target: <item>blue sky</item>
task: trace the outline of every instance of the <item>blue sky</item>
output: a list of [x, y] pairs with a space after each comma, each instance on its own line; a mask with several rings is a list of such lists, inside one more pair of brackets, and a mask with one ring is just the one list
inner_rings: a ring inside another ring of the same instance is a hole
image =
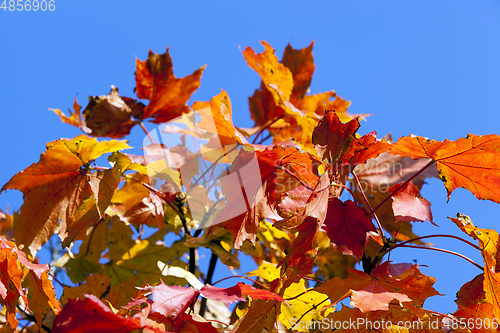
[[[362, 134], [375, 130], [382, 136], [391, 131], [394, 138], [414, 134], [437, 140], [455, 140], [470, 133], [478, 135], [499, 134], [500, 110], [500, 5], [498, 1], [430, 0], [408, 1], [316, 1], [307, 3], [303, 1], [133, 1], [55, 0], [56, 8], [53, 12], [12, 12], [0, 10], [0, 138], [1, 145], [0, 184], [4, 184], [17, 172], [38, 161], [46, 142], [79, 135], [81, 130], [62, 123], [48, 108], [59, 108], [67, 113], [75, 97], [85, 107], [89, 95], [109, 94], [111, 84], [119, 88], [121, 95], [133, 97], [135, 58], [146, 59], [149, 49], [162, 54], [169, 45], [176, 77], [182, 77], [207, 63], [200, 88], [190, 100], [208, 100], [222, 89], [227, 91], [232, 101], [235, 124], [242, 126], [253, 126], [248, 111], [248, 98], [260, 84], [259, 76], [245, 64], [241, 51], [248, 46], [262, 52], [261, 39], [270, 42], [280, 58], [288, 42], [295, 48], [306, 47], [315, 39], [314, 54], [316, 68], [311, 87], [311, 94], [335, 89], [342, 98], [352, 101], [351, 113], [374, 113], [361, 127]], [[439, 180], [433, 180], [421, 193], [430, 201], [438, 228], [423, 224], [416, 226], [417, 234], [444, 233], [462, 234], [446, 218], [460, 212], [470, 215], [475, 224], [481, 227], [498, 229], [500, 209], [498, 204], [478, 200], [464, 189], [456, 190], [447, 205], [445, 188]], [[453, 311], [456, 307], [453, 301], [459, 287], [480, 272], [464, 260], [440, 253], [421, 250], [405, 249], [393, 254], [391, 259], [401, 262], [417, 260], [425, 273], [438, 279], [435, 286], [445, 297], [434, 297], [425, 302], [428, 308], [442, 312]], [[11, 190], [0, 195], [0, 208], [4, 210], [10, 202], [10, 211], [20, 208], [22, 193]], [[437, 246], [462, 252], [481, 264], [482, 258], [456, 241], [436, 240]], [[129, 138], [132, 145], [141, 146], [144, 134], [137, 126]]]

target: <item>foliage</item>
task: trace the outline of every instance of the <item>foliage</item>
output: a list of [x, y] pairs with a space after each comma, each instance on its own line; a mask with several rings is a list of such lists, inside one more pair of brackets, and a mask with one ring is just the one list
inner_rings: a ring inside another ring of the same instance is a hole
[[[261, 76], [262, 84], [249, 99], [250, 113], [256, 127], [240, 129], [233, 124], [230, 98], [224, 90], [209, 101], [186, 104], [200, 84], [204, 66], [184, 78], [174, 77], [171, 55], [150, 53], [147, 60], [136, 62], [136, 99], [120, 96], [114, 85], [109, 95], [92, 97], [83, 112], [76, 101], [69, 117], [59, 110], [53, 110], [63, 122], [79, 127], [85, 134], [72, 139], [60, 139], [49, 143], [38, 161], [17, 174], [1, 188], [22, 190], [25, 200], [20, 212], [10, 215], [0, 211], [0, 297], [3, 306], [1, 330], [69, 332], [236, 332], [332, 331], [345, 321], [392, 323], [374, 331], [425, 331], [495, 332], [500, 318], [500, 290], [499, 237], [496, 231], [477, 228], [464, 214], [450, 219], [479, 245], [453, 235], [416, 236], [411, 223], [434, 223], [429, 202], [419, 194], [426, 177], [440, 177], [449, 194], [458, 187], [466, 188], [479, 198], [500, 203], [500, 139], [499, 135], [473, 136], [453, 141], [438, 142], [416, 136], [404, 137], [393, 143], [391, 138], [379, 139], [374, 131], [363, 136], [356, 134], [365, 115], [348, 114], [349, 103], [331, 91], [309, 95], [309, 87], [315, 67], [312, 54], [313, 45], [297, 51], [288, 45], [280, 62], [269, 44], [263, 42], [265, 50], [258, 54], [249, 47], [242, 52], [246, 62]], [[457, 291], [457, 311], [449, 315], [424, 309], [425, 299], [440, 294], [433, 287], [436, 280], [422, 273], [417, 264], [384, 262], [389, 252], [406, 246], [443, 251], [463, 257], [481, 269], [481, 274]], [[214, 287], [212, 279], [217, 262], [238, 269], [241, 252], [254, 259], [259, 269], [233, 278], [245, 279], [227, 288]], [[455, 237], [482, 252], [485, 268], [460, 254], [431, 246], [422, 239], [437, 237]], [[57, 233], [66, 253], [47, 266], [36, 263], [37, 251]], [[136, 124], [143, 128], [149, 140], [143, 156], [125, 153], [131, 147], [123, 139]], [[212, 252], [208, 272], [201, 272], [197, 262], [199, 247]], [[56, 274], [65, 275], [76, 285], [66, 286], [58, 299], [51, 282], [58, 281]], [[339, 331], [370, 331], [369, 326], [343, 327]], [[397, 327], [397, 322], [422, 324], [421, 329]], [[161, 143], [164, 137], [180, 137], [179, 144]], [[168, 125], [146, 130], [145, 122]], [[112, 166], [97, 165], [105, 154]], [[113, 139], [99, 141], [89, 136]]]

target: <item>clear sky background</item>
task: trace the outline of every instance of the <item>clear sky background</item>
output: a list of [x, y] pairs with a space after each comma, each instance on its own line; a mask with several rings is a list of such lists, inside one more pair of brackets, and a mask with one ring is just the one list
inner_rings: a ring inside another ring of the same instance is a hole
[[[46, 143], [62, 137], [69, 138], [82, 134], [79, 129], [63, 123], [47, 108], [60, 108], [67, 114], [75, 96], [84, 108], [90, 95], [107, 95], [112, 84], [119, 88], [121, 95], [133, 97], [135, 58], [146, 59], [149, 49], [162, 54], [169, 45], [176, 77], [182, 77], [207, 63], [199, 88], [190, 101], [208, 100], [224, 88], [232, 100], [234, 122], [240, 126], [252, 127], [248, 107], [248, 98], [260, 84], [260, 77], [247, 66], [240, 51], [249, 46], [262, 53], [261, 39], [270, 42], [280, 58], [288, 42], [295, 48], [303, 48], [315, 41], [313, 52], [316, 66], [310, 93], [334, 90], [343, 98], [353, 102], [349, 112], [374, 114], [361, 126], [360, 134], [376, 130], [381, 137], [391, 131], [394, 138], [414, 134], [437, 140], [455, 140], [468, 134], [500, 134], [500, 2], [495, 0], [473, 1], [463, 0], [373, 1], [138, 1], [55, 0], [56, 11], [21, 12], [0, 10], [0, 157], [0, 185], [4, 184], [17, 172], [38, 161]], [[446, 204], [446, 191], [440, 180], [432, 180], [421, 192], [431, 202], [435, 221], [440, 227], [421, 224], [416, 227], [416, 234], [449, 233], [463, 235], [446, 217], [460, 212], [470, 215], [474, 223], [480, 227], [500, 229], [500, 205], [478, 200], [466, 190], [457, 189]], [[436, 289], [447, 296], [430, 298], [425, 304], [428, 309], [449, 313], [456, 309], [455, 294], [462, 285], [481, 272], [463, 259], [432, 251], [400, 248], [390, 259], [400, 262], [418, 261], [424, 273], [437, 278]], [[0, 195], [0, 208], [5, 211], [9, 203], [11, 212], [20, 208], [23, 195], [18, 191], [10, 190]], [[460, 251], [482, 264], [482, 257], [459, 242], [439, 239], [433, 242], [440, 247]], [[134, 146], [141, 146], [144, 134], [137, 125], [128, 138]], [[243, 273], [254, 266], [242, 266]]]

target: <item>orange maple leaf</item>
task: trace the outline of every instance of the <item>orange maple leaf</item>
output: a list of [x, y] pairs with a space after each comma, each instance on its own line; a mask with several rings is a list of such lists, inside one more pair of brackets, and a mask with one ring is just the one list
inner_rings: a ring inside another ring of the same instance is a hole
[[[440, 295], [432, 286], [436, 280], [421, 273], [416, 264], [401, 274], [393, 277], [388, 270], [390, 263], [387, 262], [375, 268], [370, 275], [355, 269], [349, 269], [349, 276], [343, 280], [337, 277], [327, 281], [322, 285], [314, 289], [329, 296], [330, 300], [334, 304], [350, 296], [352, 306], [358, 308], [363, 312], [382, 310], [388, 310], [390, 302], [395, 299], [404, 307], [412, 305], [421, 308], [424, 300], [431, 296]], [[404, 304], [410, 301], [409, 305]]]
[[39, 162], [14, 175], [11, 180], [2, 187], [2, 191], [8, 189], [18, 189], [24, 193], [24, 201], [14, 234], [17, 243], [29, 247], [33, 255], [50, 238], [60, 224], [59, 231], [62, 238], [66, 238], [66, 232], [77, 210], [83, 201], [92, 195], [91, 187], [83, 168], [90, 162], [105, 153], [130, 148], [125, 142], [113, 140], [100, 142], [85, 135], [81, 135], [73, 139], [61, 139], [47, 144], [47, 149], [41, 156]]
[[144, 61], [137, 59], [136, 64], [136, 88], [137, 96], [141, 99], [147, 99], [151, 102], [144, 109], [143, 118], [152, 118], [154, 123], [163, 123], [176, 118], [190, 111], [189, 107], [186, 104], [192, 94], [197, 90], [200, 85], [200, 81], [205, 65], [189, 75], [183, 78], [176, 78], [173, 73], [173, 67], [171, 58], [167, 49], [166, 53], [162, 54], [156, 54], [150, 51], [148, 59]]
[[389, 148], [388, 152], [394, 155], [409, 156], [414, 159], [421, 158], [430, 158], [435, 161], [441, 178], [448, 192], [448, 199], [455, 188], [462, 187], [468, 189], [479, 199], [490, 200], [500, 203], [500, 136], [495, 134], [482, 136], [469, 135], [465, 138], [461, 138], [455, 141], [446, 140], [442, 142], [431, 140], [417, 136], [401, 138]]
[[[4, 236], [0, 236], [0, 302], [7, 307], [7, 320], [12, 329], [18, 326], [16, 317], [18, 300], [20, 296], [28, 309], [32, 311], [36, 319], [39, 330], [45, 316], [52, 310], [57, 314], [61, 308], [55, 294], [54, 288], [48, 277], [48, 272], [49, 268], [48, 264], [42, 265], [30, 262], [24, 252], [17, 249], [15, 243], [7, 241]], [[24, 287], [28, 290], [27, 296]]]
[[284, 148], [277, 146], [272, 149], [267, 149], [261, 152], [249, 152], [242, 150], [234, 161], [229, 174], [222, 179], [222, 192], [227, 198], [226, 206], [218, 213], [213, 223], [214, 225], [226, 228], [234, 237], [234, 247], [239, 248], [246, 239], [254, 242], [260, 221], [266, 218], [277, 220], [281, 219], [276, 210], [276, 204], [278, 196], [299, 186], [304, 185], [314, 189], [318, 180], [317, 169], [319, 162], [313, 155], [301, 152], [295, 148], [291, 147]]

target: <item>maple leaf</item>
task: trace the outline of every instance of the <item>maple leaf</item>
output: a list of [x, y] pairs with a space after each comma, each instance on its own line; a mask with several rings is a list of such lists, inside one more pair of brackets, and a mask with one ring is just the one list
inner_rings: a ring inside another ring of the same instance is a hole
[[470, 307], [475, 303], [483, 300], [484, 296], [483, 284], [484, 280], [484, 275], [480, 274], [470, 281], [464, 284], [457, 293], [457, 298], [456, 303], [460, 306], [465, 308]]
[[[281, 195], [281, 201], [278, 205], [278, 209], [281, 216], [285, 218], [284, 220], [278, 221], [274, 224], [275, 227], [281, 229], [294, 229], [305, 220], [307, 216], [313, 217], [319, 220], [319, 226], [324, 222], [326, 215], [330, 184], [329, 174], [327, 170], [319, 178], [313, 191], [301, 185]], [[284, 180], [278, 179], [278, 186], [282, 185], [283, 181]], [[289, 184], [291, 179], [287, 179]]]
[[[277, 210], [279, 214], [284, 219], [274, 223], [273, 226], [282, 229], [292, 229], [301, 224], [306, 216], [304, 209], [314, 192], [313, 193], [303, 186], [299, 186], [289, 191], [282, 194], [280, 202], [277, 206]], [[320, 203], [319, 197], [314, 196], [315, 202]], [[324, 191], [319, 194], [322, 195]]]
[[388, 149], [391, 145], [384, 139], [377, 139], [376, 132], [374, 131], [365, 135], [358, 139], [359, 144], [366, 148], [362, 150], [356, 150], [353, 158], [351, 162], [354, 167], [362, 166], [364, 164], [369, 160], [376, 159]]
[[281, 310], [280, 305], [276, 300], [268, 300], [266, 301], [256, 300], [252, 301], [251, 305], [239, 324], [237, 331], [244, 333], [259, 333], [264, 331], [262, 330], [266, 330], [271, 333], [276, 326], [276, 320], [279, 315]]
[[143, 118], [152, 118], [151, 122], [158, 123], [167, 122], [191, 111], [186, 104], [192, 93], [194, 93], [200, 85], [200, 81], [205, 65], [190, 75], [179, 79], [174, 76], [172, 61], [167, 48], [166, 54], [156, 54], [151, 51], [149, 53], [148, 59], [144, 61], [137, 59], [136, 64], [136, 88], [137, 96], [141, 99], [147, 99], [151, 102], [144, 109]]
[[[252, 300], [247, 311], [241, 320], [234, 325], [238, 328], [238, 332], [253, 333], [260, 333], [264, 329], [270, 332], [278, 326], [277, 319], [280, 315], [282, 302], [276, 299], [269, 299], [265, 301], [258, 300]], [[271, 290], [281, 296], [283, 296], [286, 291], [298, 277], [296, 273], [292, 268], [281, 270], [280, 278], [273, 282], [277, 283], [271, 283]]]
[[465, 307], [459, 306], [457, 311], [453, 313], [454, 319], [456, 320], [455, 322], [451, 321], [447, 325], [443, 325], [443, 330], [448, 329], [455, 327], [457, 322], [481, 323], [477, 325], [469, 325], [474, 328], [472, 331], [476, 333], [493, 333], [498, 332], [498, 317], [494, 313], [492, 304], [488, 303], [482, 303], [478, 302], [473, 304], [469, 307]]
[[0, 252], [0, 300], [2, 305], [6, 307], [6, 319], [12, 330], [17, 327], [18, 320], [16, 319], [18, 299], [21, 297], [27, 305], [28, 302], [25, 293], [20, 285], [24, 275], [21, 264], [18, 262], [16, 253], [11, 251], [12, 247], [8, 246], [13, 243], [4, 241], [2, 235], [2, 248]]
[[186, 288], [179, 286], [168, 286], [162, 282], [154, 287], [146, 287], [146, 289], [152, 292], [153, 299], [154, 301], [152, 305], [151, 311], [160, 313], [168, 318], [175, 320], [178, 316], [186, 311], [186, 309], [193, 305], [200, 292], [193, 288]]
[[61, 302], [64, 306], [70, 299], [78, 298], [79, 299], [83, 299], [85, 294], [93, 294], [99, 297], [106, 292], [109, 287], [111, 280], [110, 276], [100, 274], [96, 273], [89, 276], [87, 280], [82, 284], [78, 286], [74, 287], [69, 286], [65, 286], [63, 294], [61, 297]]
[[307, 95], [295, 101], [294, 103], [298, 109], [302, 110], [309, 114], [314, 114], [319, 117], [324, 117], [326, 110], [334, 110], [342, 122], [347, 122], [358, 117], [363, 119], [369, 116], [368, 114], [352, 114], [348, 113], [348, 107], [350, 106], [351, 102], [344, 99], [337, 95], [335, 91], [330, 91], [311, 95]]
[[358, 130], [360, 125], [358, 120], [354, 119], [345, 124], [342, 124], [335, 112], [327, 112], [322, 120], [318, 124], [313, 133], [312, 142], [315, 146], [318, 153], [322, 158], [324, 160], [330, 161], [331, 165], [335, 163], [340, 164], [347, 162], [353, 157], [355, 152], [364, 149], [364, 147], [360, 145], [355, 136], [356, 131]]
[[80, 106], [75, 98], [73, 106], [73, 112], [70, 111], [70, 117], [66, 116], [60, 109], [48, 109], [56, 113], [60, 117], [63, 122], [80, 128], [84, 133], [89, 134], [93, 131], [92, 130], [86, 126], [86, 123], [81, 114], [81, 106]]
[[500, 136], [495, 134], [482, 136], [469, 135], [465, 138], [461, 138], [455, 141], [446, 140], [442, 142], [431, 140], [417, 136], [401, 138], [389, 148], [388, 152], [395, 155], [408, 156], [414, 159], [419, 158], [430, 158], [436, 162], [440, 177], [448, 192], [448, 199], [455, 188], [462, 187], [468, 189], [479, 199], [490, 200], [500, 203], [500, 166], [499, 162], [500, 156]]
[[[312, 132], [316, 126], [320, 117], [324, 116], [325, 110], [335, 110], [343, 122], [355, 118], [355, 115], [349, 115], [346, 110], [350, 103], [337, 96], [334, 91], [312, 95], [306, 95], [310, 84], [315, 67], [312, 54], [313, 42], [307, 47], [299, 50], [293, 49], [289, 44], [285, 50], [281, 62], [278, 62], [273, 49], [264, 41], [265, 52], [256, 55], [252, 49], [248, 48], [243, 52], [249, 66], [257, 71], [262, 79], [261, 87], [249, 99], [250, 112], [252, 118], [258, 126], [266, 127], [273, 134], [274, 142], [280, 142], [292, 137], [305, 146], [309, 146]], [[294, 85], [291, 94], [283, 93], [282, 98], [276, 98], [280, 93], [282, 85], [287, 93], [289, 85]], [[275, 72], [282, 75], [273, 76]], [[292, 81], [288, 72], [291, 72]], [[273, 75], [269, 76], [268, 71]]]
[[388, 261], [374, 269], [370, 275], [354, 269], [349, 269], [349, 276], [345, 279], [335, 278], [327, 281], [322, 285], [314, 290], [328, 295], [332, 303], [335, 304], [344, 299], [350, 296], [352, 306], [358, 308], [363, 312], [382, 310], [388, 310], [390, 302], [394, 299], [398, 300], [402, 307], [406, 307], [405, 302], [410, 302], [419, 309], [426, 298], [440, 294], [431, 286], [435, 283], [435, 279], [422, 274], [416, 264], [402, 274], [395, 276], [390, 275], [388, 271]]
[[33, 313], [39, 328], [41, 328], [41, 325], [46, 315], [52, 311], [57, 314], [61, 309], [59, 302], [56, 297], [54, 287], [50, 279], [48, 270], [44, 272], [40, 277], [33, 271], [31, 269], [24, 279], [23, 284], [29, 291], [27, 296], [29, 304], [29, 308]]
[[[130, 176], [122, 187], [113, 193], [113, 197], [111, 198], [112, 206], [108, 213], [111, 215], [118, 215], [122, 221], [134, 224], [154, 224], [161, 228], [164, 223], [164, 202], [156, 194], [152, 193], [149, 189], [142, 185], [142, 183], [148, 184], [149, 180], [148, 176], [140, 173], [137, 173]], [[166, 171], [162, 168], [162, 172]]]
[[500, 316], [500, 252], [499, 250], [500, 236], [495, 230], [478, 228], [473, 225], [469, 218], [464, 215], [457, 214], [457, 218], [450, 218], [462, 231], [466, 233], [474, 239], [479, 241], [479, 245], [485, 262], [483, 277], [484, 303], [485, 302], [492, 304], [492, 311], [496, 317]]
[[325, 300], [325, 295], [307, 288], [306, 287], [304, 278], [297, 283], [292, 284], [284, 291], [284, 298], [289, 299], [286, 303], [282, 303], [281, 310], [279, 317], [280, 322], [289, 329], [291, 328], [293, 322], [292, 318], [298, 319], [304, 314], [305, 314], [300, 321], [306, 322], [311, 321], [319, 321], [325, 316], [320, 314], [320, 310], [315, 310], [311, 311], [310, 309], [315, 307], [317, 303], [320, 304], [324, 307], [328, 306], [329, 302], [321, 302]]
[[294, 83], [292, 93], [293, 99], [300, 99], [305, 96], [309, 88], [315, 68], [315, 65], [313, 60], [312, 49], [314, 44], [314, 40], [308, 47], [298, 50], [293, 49], [289, 43], [286, 47], [282, 58], [281, 63], [289, 69], [292, 74]]
[[46, 152], [42, 154], [38, 163], [32, 165], [21, 172], [13, 176], [11, 180], [2, 187], [2, 191], [8, 189], [18, 189], [24, 193], [24, 201], [14, 235], [18, 244], [23, 244], [31, 249], [33, 255], [50, 238], [59, 224], [59, 236], [64, 240], [71, 219], [82, 202], [91, 195], [91, 190], [84, 171], [88, 163], [105, 153], [118, 151], [130, 147], [124, 142], [114, 140], [100, 142], [85, 135], [81, 135], [73, 139], [61, 139], [47, 144]]
[[137, 319], [122, 317], [113, 313], [111, 310], [94, 295], [85, 295], [85, 298], [81, 300], [76, 299], [72, 299], [65, 305], [60, 313], [55, 317], [53, 326], [51, 332], [59, 333], [70, 332], [90, 332], [103, 333], [107, 332], [118, 333], [126, 333], [142, 327]]
[[[170, 264], [181, 266], [185, 264], [181, 259], [182, 255], [189, 250], [181, 241], [174, 242], [171, 246], [166, 246], [161, 240], [166, 233], [165, 228], [150, 237], [134, 244], [129, 248], [120, 246], [123, 235], [118, 232], [114, 235], [113, 241], [116, 245], [115, 249], [110, 248], [110, 252], [106, 257], [110, 258], [111, 262], [104, 266], [103, 273], [111, 276], [112, 280], [111, 285], [124, 281], [133, 276], [137, 276], [137, 284], [142, 285], [148, 282], [153, 283], [159, 282], [162, 275], [160, 270], [157, 265], [158, 258], [168, 258]], [[175, 279], [174, 282], [179, 283], [179, 279]], [[171, 283], [171, 280], [166, 281]]]
[[[387, 188], [394, 184], [403, 182], [414, 176], [417, 172], [421, 172], [411, 180], [419, 188], [421, 188], [426, 178], [439, 177], [439, 173], [435, 164], [428, 166], [431, 159], [425, 158], [420, 158], [415, 160], [408, 156], [402, 157], [385, 152], [390, 146], [393, 138], [389, 135], [384, 138], [382, 147], [379, 142], [370, 144], [371, 139], [369, 134], [368, 134], [359, 139], [362, 145], [369, 146], [369, 149], [359, 152], [354, 159], [354, 170], [361, 181], [370, 183], [371, 186], [382, 188]], [[381, 154], [378, 154], [376, 147], [383, 148]], [[376, 155], [370, 154], [375, 151]], [[422, 170], [427, 165], [427, 169]]]
[[80, 112], [81, 106], [77, 104], [76, 98], [73, 106], [74, 112], [68, 117], [58, 109], [50, 109], [60, 116], [62, 121], [71, 125], [81, 128], [84, 133], [98, 137], [121, 138], [129, 134], [132, 127], [140, 122], [132, 120], [132, 116], [137, 119], [142, 119], [142, 114], [143, 104], [137, 102], [133, 99], [119, 96], [117, 87], [111, 86], [111, 91], [109, 95], [97, 96], [89, 96], [89, 103], [81, 115]]
[[201, 117], [200, 121], [197, 123], [197, 127], [210, 133], [215, 136], [206, 146], [210, 148], [221, 148], [224, 146], [233, 145], [238, 143], [247, 144], [248, 142], [241, 133], [233, 126], [231, 102], [226, 92], [223, 89], [222, 92], [210, 100], [210, 102], [196, 102], [192, 105], [192, 109]]
[[480, 274], [470, 281], [464, 284], [457, 293], [457, 298], [456, 302], [458, 306], [458, 310], [452, 315], [459, 320], [465, 320], [470, 322], [477, 318], [481, 318], [481, 325], [477, 325], [474, 328], [474, 332], [496, 332], [495, 325], [496, 318], [495, 311], [495, 305], [486, 301], [485, 298], [485, 292], [483, 288], [484, 282], [484, 274]]
[[[275, 142], [281, 142], [293, 138], [305, 146], [310, 146], [311, 133], [318, 123], [319, 116], [311, 112], [303, 112], [291, 103], [302, 96], [303, 90], [310, 80], [314, 68], [311, 68], [312, 58], [312, 46], [301, 50], [294, 50], [290, 47], [285, 50], [284, 62], [279, 62], [271, 46], [265, 42], [261, 42], [265, 48], [264, 52], [256, 54], [249, 46], [243, 53], [248, 65], [258, 73], [262, 79], [261, 89], [255, 91], [254, 95], [249, 99], [251, 115], [258, 125], [268, 129], [273, 135]], [[294, 80], [297, 80], [297, 89], [294, 91]], [[287, 67], [285, 63], [291, 67]]]
[[[372, 147], [371, 145], [367, 150], [360, 151], [353, 159], [355, 168], [354, 172], [359, 178], [364, 191], [372, 207], [376, 207], [387, 197], [390, 186], [407, 180], [427, 165], [432, 160], [422, 158], [414, 160], [409, 157], [404, 157], [396, 156], [386, 152], [381, 153], [378, 157], [366, 160], [365, 164], [358, 164], [358, 156], [363, 157], [365, 152], [369, 152]], [[412, 230], [412, 224], [406, 221], [401, 221], [394, 223], [395, 219], [391, 201], [387, 200], [384, 204], [377, 209], [376, 213], [384, 229], [388, 231], [392, 236], [399, 240], [404, 241], [419, 237]], [[432, 164], [412, 180], [417, 187], [421, 188], [426, 178], [439, 176], [436, 165]], [[362, 208], [368, 215], [371, 211], [371, 208], [364, 204], [364, 198], [357, 186], [354, 193], [358, 202], [363, 204]], [[414, 243], [423, 245], [425, 243], [419, 240]], [[389, 136], [386, 141], [392, 141]], [[361, 137], [360, 141], [364, 145], [362, 138]]]
[[[289, 147], [285, 148], [277, 146], [270, 150], [251, 152], [242, 149], [233, 163], [229, 173], [222, 180], [222, 193], [227, 197], [227, 204], [218, 213], [209, 232], [213, 230], [215, 226], [225, 227], [234, 236], [234, 247], [238, 249], [247, 239], [254, 243], [260, 221], [266, 218], [277, 220], [282, 219], [277, 213], [275, 205], [281, 184], [292, 183], [287, 189], [290, 190], [303, 184], [314, 187], [318, 181], [317, 170], [318, 161], [313, 155], [300, 152], [295, 148]], [[282, 170], [284, 179], [277, 180], [278, 174]]]
[[257, 289], [240, 282], [235, 286], [227, 288], [222, 288], [214, 287], [208, 284], [198, 290], [191, 287], [186, 288], [178, 286], [168, 286], [162, 282], [154, 287], [149, 286], [144, 289], [151, 291], [153, 296], [153, 301], [151, 311], [159, 313], [173, 320], [177, 318], [186, 311], [186, 309], [194, 304], [199, 295], [216, 300], [221, 301], [228, 306], [237, 301], [242, 301], [246, 299], [242, 296], [248, 296], [257, 299], [283, 301], [282, 297], [266, 290]]
[[210, 322], [205, 320], [200, 316], [195, 314], [191, 315], [186, 314], [182, 314], [169, 330], [173, 332], [188, 333], [220, 333]]
[[363, 255], [364, 244], [366, 237], [366, 233], [370, 231], [376, 231], [371, 221], [362, 210], [359, 209], [355, 203], [349, 200], [344, 203], [337, 198], [333, 198], [328, 204], [328, 208], [324, 226], [332, 242], [337, 245], [344, 254], [348, 254], [353, 256], [359, 261]]
[[272, 47], [267, 42], [262, 41], [265, 51], [259, 54], [255, 54], [254, 50], [248, 47], [242, 52], [248, 65], [253, 69], [261, 76], [263, 84], [267, 87], [273, 87], [269, 91], [277, 104], [284, 104], [285, 101], [289, 100], [292, 93], [294, 83], [291, 71], [284, 65], [279, 63]]
[[[100, 137], [121, 138], [129, 134], [132, 127], [140, 122], [131, 119], [133, 112], [136, 108], [135, 106], [136, 102], [132, 99], [124, 100], [118, 93], [118, 89], [112, 85], [110, 94], [106, 96], [95, 96], [89, 97], [89, 103], [83, 112], [83, 116], [86, 122], [86, 126], [92, 130], [91, 135]], [[127, 101], [134, 104], [129, 105]]]
[[19, 212], [14, 212], [13, 214], [9, 214], [8, 211], [5, 214], [0, 208], [0, 234], [5, 236], [9, 241], [13, 238], [13, 234], [17, 221], [19, 214]]
[[316, 244], [316, 237], [321, 224], [317, 219], [309, 216], [307, 216], [303, 222], [294, 230], [298, 232], [298, 236], [287, 250], [287, 256], [279, 263], [279, 267], [284, 266], [285, 268], [292, 267], [296, 270], [298, 275], [306, 275], [312, 272], [315, 257], [318, 251]]
[[316, 279], [326, 281], [338, 276], [343, 279], [348, 276], [348, 268], [354, 268], [358, 261], [352, 256], [343, 254], [339, 248], [331, 243], [330, 239], [324, 231], [320, 230], [318, 233], [318, 244], [319, 252], [315, 258], [314, 265], [318, 268], [314, 273]]
[[[6, 240], [4, 236], [0, 236], [0, 302], [7, 307], [7, 321], [12, 328], [17, 327], [16, 310], [18, 299], [21, 297], [27, 308], [31, 310], [38, 324], [39, 330], [43, 319], [51, 310], [56, 313], [61, 309], [59, 303], [56, 298], [54, 288], [48, 277], [49, 266], [31, 263], [23, 252], [17, 249], [15, 244]], [[24, 288], [28, 290], [27, 297]]]
[[[432, 214], [430, 208], [430, 202], [420, 196], [418, 188], [410, 181], [395, 194], [392, 197], [393, 201], [392, 205], [394, 212], [395, 222], [404, 221], [416, 221], [420, 222], [429, 221], [434, 224], [432, 220]], [[403, 183], [394, 185], [389, 189], [389, 193], [392, 193], [398, 189]]]

